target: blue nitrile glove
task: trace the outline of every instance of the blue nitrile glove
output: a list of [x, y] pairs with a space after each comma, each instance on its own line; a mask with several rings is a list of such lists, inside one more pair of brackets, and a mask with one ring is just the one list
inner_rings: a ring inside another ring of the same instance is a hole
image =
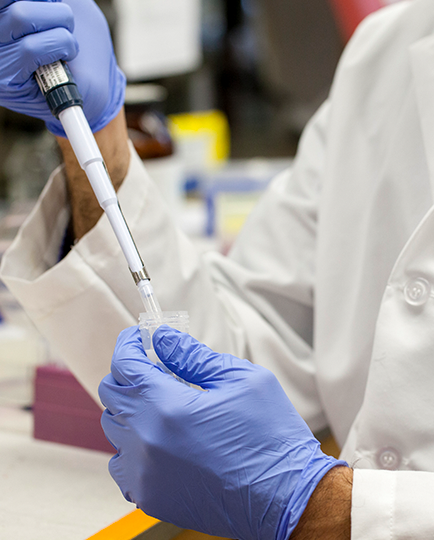
[[123, 103], [125, 83], [125, 77], [117, 66], [107, 22], [99, 9], [93, 0], [37, 0], [0, 0], [0, 105], [14, 111], [44, 120], [49, 130], [57, 135], [65, 135], [60, 123], [51, 113], [41, 93], [33, 75], [38, 67], [59, 60], [67, 60], [84, 102], [84, 111], [92, 130], [98, 131], [108, 124], [118, 113]]
[[287, 397], [274, 375], [266, 369], [230, 355], [216, 353], [190, 336], [163, 325], [154, 333], [154, 347], [159, 357], [172, 372], [206, 390], [202, 391], [184, 385], [149, 361], [144, 353], [138, 328], [134, 327], [123, 331], [119, 336], [112, 362], [112, 373], [104, 378], [100, 386], [100, 397], [107, 410], [103, 413], [102, 424], [106, 435], [117, 451], [109, 466], [111, 474], [120, 487], [125, 497], [149, 515], [185, 528], [236, 539], [287, 540], [302, 514], [312, 493], [323, 476], [336, 465], [347, 465], [322, 453], [318, 443]]

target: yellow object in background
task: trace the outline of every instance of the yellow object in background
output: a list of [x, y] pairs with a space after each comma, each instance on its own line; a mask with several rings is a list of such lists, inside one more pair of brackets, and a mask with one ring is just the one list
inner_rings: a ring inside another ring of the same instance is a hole
[[225, 539], [204, 534], [196, 531], [184, 530], [170, 524], [162, 522], [143, 513], [139, 508], [87, 540], [225, 540]]
[[160, 522], [156, 519], [148, 516], [140, 510], [136, 510], [88, 539], [89, 540], [132, 540], [145, 531], [153, 527]]
[[199, 172], [217, 168], [225, 163], [229, 157], [230, 151], [230, 133], [228, 121], [223, 112], [216, 110], [169, 115], [169, 129], [178, 151], [187, 171]]
[[87, 540], [171, 540], [179, 536], [184, 530], [171, 524], [160, 521], [145, 514], [141, 510], [137, 509], [91, 537]]

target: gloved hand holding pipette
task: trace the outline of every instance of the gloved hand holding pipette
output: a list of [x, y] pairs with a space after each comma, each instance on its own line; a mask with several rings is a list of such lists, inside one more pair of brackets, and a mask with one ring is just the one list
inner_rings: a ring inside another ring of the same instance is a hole
[[[160, 313], [161, 309], [150, 284], [150, 279], [120, 208], [107, 168], [92, 132], [100, 130], [117, 116], [123, 104], [125, 79], [117, 66], [106, 21], [92, 0], [69, 0], [68, 9], [56, 10], [57, 4], [50, 2], [27, 2], [19, 0], [12, 3], [0, 5], [4, 9], [0, 14], [0, 41], [2, 28], [4, 45], [1, 50], [0, 67], [3, 62], [7, 76], [0, 84], [4, 101], [0, 103], [15, 110], [43, 118], [51, 131], [67, 136], [80, 167], [85, 171], [97, 200], [107, 216], [126, 259], [135, 283], [147, 311]], [[58, 61], [77, 57], [81, 61], [75, 68], [86, 82], [78, 86], [64, 66]], [[43, 95], [49, 106], [42, 104], [39, 97], [31, 93], [35, 90]], [[89, 95], [85, 104], [81, 90], [81, 85]], [[58, 122], [46, 117], [46, 108]], [[15, 93], [8, 90], [11, 85], [19, 86]], [[17, 55], [24, 55], [25, 62], [18, 61]], [[89, 118], [83, 111], [83, 103], [89, 111]], [[85, 50], [77, 52], [82, 42]], [[38, 87], [33, 80], [36, 75]]]
[[38, 67], [60, 60], [67, 60], [84, 102], [84, 112], [93, 132], [101, 130], [117, 115], [123, 104], [125, 78], [117, 65], [106, 20], [93, 0], [34, 1], [16, 0], [0, 0], [0, 106], [44, 120], [49, 130], [57, 135], [65, 136], [61, 123], [53, 117], [34, 79], [34, 73]]
[[107, 410], [103, 415], [102, 424], [108, 438], [117, 449], [117, 453], [110, 463], [110, 471], [126, 497], [147, 513], [160, 519], [210, 534], [245, 540], [286, 540], [297, 524], [314, 490], [326, 473], [336, 466], [346, 464], [322, 453], [319, 444], [292, 405], [272, 373], [261, 367], [227, 354], [216, 353], [187, 334], [162, 326], [154, 333], [154, 348], [165, 365], [182, 378], [207, 390], [203, 392], [179, 383], [148, 360], [144, 353], [137, 327], [127, 329], [119, 336], [112, 362], [112, 372], [100, 384], [100, 397]]

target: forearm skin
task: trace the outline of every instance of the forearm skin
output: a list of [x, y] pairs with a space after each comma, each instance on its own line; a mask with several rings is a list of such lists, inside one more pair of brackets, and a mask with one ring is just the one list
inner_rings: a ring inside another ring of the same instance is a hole
[[289, 540], [351, 540], [351, 500], [353, 477], [352, 469], [345, 467], [336, 467], [327, 473], [318, 485], [311, 497], [307, 506], [297, 526], [291, 536]]

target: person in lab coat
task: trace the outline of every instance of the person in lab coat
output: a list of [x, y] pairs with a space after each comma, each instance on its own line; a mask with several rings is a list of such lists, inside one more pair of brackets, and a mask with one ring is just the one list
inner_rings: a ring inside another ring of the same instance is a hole
[[[289, 399], [314, 433], [329, 425], [342, 449], [341, 457], [354, 467], [351, 516], [352, 539], [431, 538], [434, 533], [433, 495], [434, 491], [434, 287], [434, 3], [430, 0], [403, 1], [379, 11], [363, 22], [345, 50], [328, 99], [306, 127], [293, 168], [279, 175], [271, 184], [226, 258], [214, 252], [199, 256], [190, 242], [174, 225], [165, 204], [127, 139], [122, 110], [122, 76], [114, 65], [109, 38], [92, 9], [92, 0], [70, 0], [60, 3], [32, 2], [34, 10], [44, 7], [35, 30], [21, 14], [18, 32], [10, 32], [8, 0], [2, 0], [0, 35], [0, 104], [46, 119], [49, 129], [58, 135], [65, 160], [64, 167], [54, 172], [32, 213], [2, 261], [1, 277], [95, 399], [100, 381], [107, 373], [117, 334], [134, 323], [142, 305], [106, 218], [100, 213], [57, 122], [51, 119], [31, 79], [31, 63], [67, 59], [85, 99], [84, 107], [106, 159], [127, 220], [153, 280], [154, 288], [164, 310], [188, 309], [192, 336], [223, 356], [244, 358], [273, 372]], [[110, 396], [134, 393], [136, 374], [127, 374], [132, 359], [136, 370], [147, 361], [131, 357], [129, 345], [120, 341], [114, 359]], [[321, 511], [339, 487], [346, 493], [341, 478], [350, 469], [334, 466], [332, 483], [319, 505]], [[70, 219], [74, 233], [72, 247], [59, 262], [59, 255]], [[130, 425], [132, 439], [143, 442], [137, 425]], [[76, 21], [73, 32], [70, 12], [59, 13], [69, 5]], [[48, 8], [59, 15], [50, 26]], [[206, 453], [206, 438], [195, 442]], [[135, 500], [135, 494], [122, 485], [125, 495]], [[158, 422], [161, 410], [156, 402], [154, 421]], [[46, 49], [35, 46], [48, 35]], [[103, 400], [113, 401], [102, 389]], [[170, 400], [160, 405], [167, 412]], [[101, 99], [91, 101], [97, 90]], [[100, 47], [91, 44], [96, 35]], [[127, 373], [115, 369], [126, 365]]]

